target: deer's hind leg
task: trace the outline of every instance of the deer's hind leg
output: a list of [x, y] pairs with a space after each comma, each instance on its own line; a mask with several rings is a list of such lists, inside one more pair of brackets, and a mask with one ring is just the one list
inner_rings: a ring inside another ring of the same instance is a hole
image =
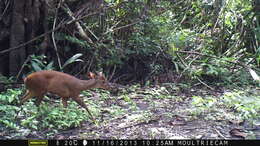
[[22, 97], [20, 101], [20, 105], [27, 101], [28, 100], [33, 97], [35, 97], [35, 93], [34, 95], [32, 91], [31, 93], [29, 90], [26, 90], [26, 92], [24, 96]]

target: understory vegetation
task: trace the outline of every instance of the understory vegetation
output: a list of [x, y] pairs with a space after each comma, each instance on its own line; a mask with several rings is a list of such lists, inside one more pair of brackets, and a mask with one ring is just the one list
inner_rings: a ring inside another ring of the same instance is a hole
[[[0, 126], [2, 132], [1, 137], [16, 139], [25, 138], [68, 138], [72, 136], [80, 138], [102, 138], [106, 137], [123, 138], [132, 138], [140, 136], [143, 138], [232, 138], [228, 134], [232, 129], [227, 129], [234, 125], [245, 126], [244, 131], [234, 136], [249, 139], [255, 139], [259, 133], [255, 133], [250, 129], [259, 124], [259, 116], [260, 104], [259, 90], [248, 88], [226, 89], [220, 92], [210, 91], [203, 86], [197, 87], [189, 87], [190, 91], [184, 92], [183, 85], [170, 83], [159, 86], [149, 86], [141, 89], [139, 85], [133, 85], [126, 89], [120, 91], [120, 94], [114, 95], [106, 91], [99, 90], [84, 91], [82, 95], [90, 110], [96, 120], [96, 123], [90, 120], [88, 115], [84, 109], [80, 107], [76, 102], [70, 101], [68, 107], [64, 108], [59, 99], [45, 97], [44, 101], [40, 106], [38, 110], [34, 103], [34, 98], [22, 106], [17, 107], [18, 97], [21, 93], [21, 89], [11, 89], [0, 95], [0, 107], [1, 113]], [[223, 135], [206, 135], [201, 129], [215, 127], [221, 125], [223, 129], [217, 128]], [[138, 127], [136, 126], [144, 127], [148, 126], [148, 132], [141, 136], [142, 129], [135, 131], [127, 132], [123, 129], [133, 129]], [[181, 135], [185, 129], [181, 126], [197, 127], [197, 132], [191, 132], [186, 135]], [[160, 131], [159, 127], [164, 128], [169, 131], [173, 128], [174, 130], [181, 129], [179, 133], [168, 133], [164, 131]], [[114, 131], [119, 130], [123, 135]], [[72, 130], [76, 132], [65, 133]], [[206, 126], [203, 122], [207, 122]], [[200, 137], [197, 137], [199, 132]]]

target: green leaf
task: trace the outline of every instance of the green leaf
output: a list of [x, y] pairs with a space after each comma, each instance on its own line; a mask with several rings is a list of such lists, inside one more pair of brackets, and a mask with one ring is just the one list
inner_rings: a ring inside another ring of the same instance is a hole
[[15, 99], [14, 95], [10, 95], [12, 96], [9, 96], [8, 101], [10, 103]]
[[51, 62], [46, 66], [46, 70], [52, 70], [53, 68], [53, 61]]
[[67, 60], [62, 67], [62, 69], [68, 65], [74, 62], [83, 62], [83, 60], [81, 59], [77, 59], [83, 55], [84, 54], [79, 53], [77, 54], [76, 54]]
[[33, 62], [32, 61], [32, 66], [35, 71], [38, 71], [43, 70], [41, 68], [37, 63]]
[[[43, 61], [44, 63], [43, 59], [39, 60], [40, 59], [32, 59], [32, 63], [33, 62], [40, 66], [44, 66], [44, 64]], [[40, 55], [39, 58], [41, 57]]]
[[255, 71], [250, 68], [247, 69], [249, 70], [250, 74], [254, 80], [260, 82], [260, 78]]

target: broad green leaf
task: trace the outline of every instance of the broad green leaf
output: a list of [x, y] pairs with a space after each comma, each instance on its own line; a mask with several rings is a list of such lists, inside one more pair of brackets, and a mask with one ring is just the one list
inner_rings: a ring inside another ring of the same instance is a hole
[[35, 71], [38, 71], [43, 70], [41, 68], [37, 63], [33, 62], [32, 61], [32, 66]]
[[62, 67], [62, 69], [68, 65], [74, 62], [83, 62], [83, 60], [81, 59], [77, 59], [83, 55], [84, 54], [79, 53], [77, 54], [76, 54], [67, 60]]

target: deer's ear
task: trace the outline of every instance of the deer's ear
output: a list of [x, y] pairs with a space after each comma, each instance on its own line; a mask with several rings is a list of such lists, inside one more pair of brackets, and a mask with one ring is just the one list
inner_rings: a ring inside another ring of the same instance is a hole
[[89, 78], [94, 79], [95, 79], [96, 75], [94, 73], [90, 72], [89, 71], [88, 76]]
[[98, 75], [99, 79], [103, 80], [107, 80], [106, 79], [103, 73], [101, 72], [99, 72]]
[[102, 72], [98, 72], [99, 77], [100, 76], [104, 76]]

